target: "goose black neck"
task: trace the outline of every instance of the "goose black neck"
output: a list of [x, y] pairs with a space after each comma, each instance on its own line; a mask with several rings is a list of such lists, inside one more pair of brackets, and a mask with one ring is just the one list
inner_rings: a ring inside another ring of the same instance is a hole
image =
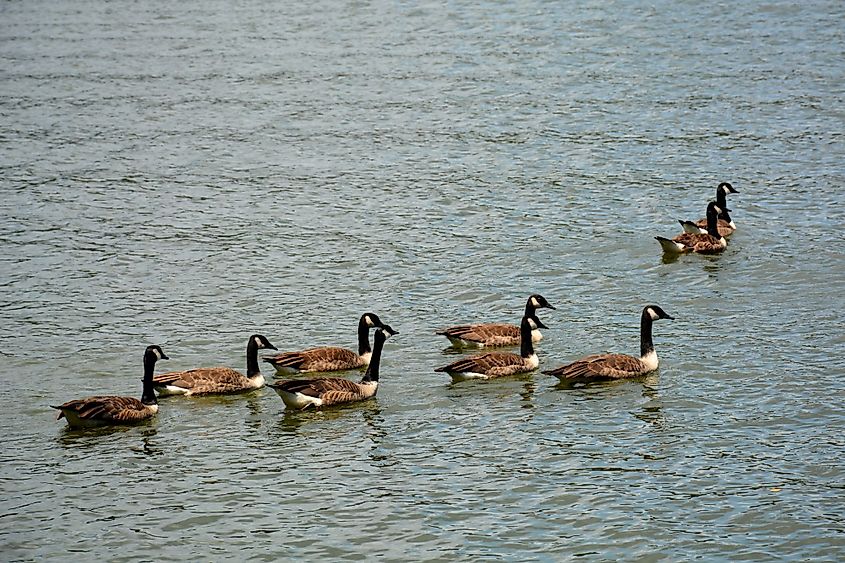
[[641, 321], [640, 341], [641, 347], [641, 358], [654, 351], [654, 348], [652, 336], [652, 331], [653, 319], [647, 310], [644, 310], [642, 314]]
[[144, 372], [142, 393], [141, 402], [146, 405], [153, 405], [157, 404], [156, 396], [153, 385], [153, 377], [156, 358], [145, 354], [144, 359]]
[[358, 331], [358, 354], [363, 355], [371, 351], [369, 340], [369, 326], [364, 317], [359, 320]]
[[261, 373], [258, 362], [258, 346], [255, 341], [255, 339], [251, 337], [248, 342], [246, 353], [247, 367], [247, 377], [253, 377]]
[[529, 298], [526, 304], [524, 312], [524, 316], [533, 316], [536, 312], [536, 307], [533, 302], [533, 298]]
[[713, 209], [708, 208], [707, 217], [707, 232], [712, 236], [718, 239], [722, 237], [721, 236], [718, 231], [718, 216], [717, 212]]
[[727, 208], [727, 204], [726, 195], [721, 185], [717, 188], [716, 197], [716, 202], [719, 207], [723, 210]]
[[375, 337], [374, 342], [374, 346], [368, 367], [364, 376], [361, 382], [377, 382], [379, 379], [380, 360], [384, 343], [384, 338]]
[[532, 328], [527, 316], [524, 316], [521, 322], [520, 329], [520, 355], [524, 358], [528, 358], [534, 354], [532, 334]]

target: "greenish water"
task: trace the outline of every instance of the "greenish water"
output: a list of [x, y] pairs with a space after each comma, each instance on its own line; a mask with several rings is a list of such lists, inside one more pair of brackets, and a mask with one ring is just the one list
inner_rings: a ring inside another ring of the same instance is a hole
[[[273, 3], [176, 5], [92, 1], [0, 4], [0, 210], [0, 342], [4, 446], [0, 454], [0, 554], [4, 560], [205, 560], [354, 559], [379, 556], [386, 560], [842, 560], [845, 556], [842, 257], [845, 10], [840, 2], [544, 4]], [[314, 413], [287, 413], [271, 389], [226, 398], [163, 398], [157, 419], [137, 427], [75, 432], [56, 422], [49, 404], [100, 393], [139, 396], [143, 347], [158, 342], [171, 358], [158, 371], [215, 365], [243, 368], [246, 337], [262, 332], [282, 351], [317, 345], [354, 345], [357, 318], [370, 309], [401, 332], [385, 346], [379, 396], [364, 404]], [[455, 385], [433, 369], [456, 358], [436, 328], [480, 320], [517, 322], [527, 296], [536, 291], [558, 308], [540, 315], [549, 328], [537, 350], [544, 369], [601, 351], [637, 353], [639, 312], [653, 302], [677, 318], [654, 326], [660, 371], [640, 380], [565, 389], [543, 374]], [[728, 201], [739, 228], [724, 255], [664, 261], [654, 235], [676, 235], [678, 218], [698, 218], [723, 179], [740, 191]]]

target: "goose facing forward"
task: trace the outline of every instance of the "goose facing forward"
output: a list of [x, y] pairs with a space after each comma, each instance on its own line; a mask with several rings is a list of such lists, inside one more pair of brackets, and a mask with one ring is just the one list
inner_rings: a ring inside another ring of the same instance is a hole
[[542, 372], [557, 377], [563, 382], [571, 383], [602, 380], [611, 380], [629, 378], [644, 375], [657, 369], [659, 362], [652, 340], [652, 326], [654, 321], [661, 319], [674, 319], [661, 308], [655, 305], [649, 305], [644, 308], [641, 317], [640, 340], [640, 358], [622, 354], [600, 354], [587, 356], [567, 365], [551, 370], [546, 370]]
[[159, 346], [151, 345], [146, 348], [143, 359], [144, 371], [142, 396], [140, 400], [132, 397], [114, 396], [96, 396], [67, 402], [61, 405], [50, 407], [60, 411], [56, 419], [66, 418], [70, 428], [77, 428], [99, 426], [114, 424], [130, 424], [145, 420], [154, 416], [158, 410], [158, 406], [153, 386], [153, 374], [155, 363], [161, 359], [165, 360], [169, 359]]
[[702, 254], [716, 254], [724, 251], [727, 246], [727, 241], [717, 230], [717, 217], [721, 209], [715, 202], [709, 202], [707, 209], [707, 234], [682, 233], [671, 239], [659, 236], [655, 237], [661, 245], [664, 252], [670, 254], [679, 254], [691, 252]]
[[351, 381], [347, 379], [334, 377], [290, 380], [268, 385], [277, 392], [285, 404], [287, 408], [301, 410], [311, 407], [316, 408], [361, 401], [374, 397], [378, 391], [380, 361], [384, 343], [389, 337], [399, 332], [381, 328], [377, 328], [374, 335], [374, 346], [372, 351], [371, 360], [364, 376], [360, 382]]
[[[436, 333], [447, 337], [453, 346], [462, 347], [498, 347], [519, 345], [521, 341], [520, 326], [511, 324], [499, 323], [480, 323], [468, 325], [460, 325], [447, 328]], [[555, 309], [542, 295], [534, 294], [529, 297], [525, 307], [524, 316], [536, 318], [536, 309], [541, 308]], [[543, 337], [539, 330], [535, 328], [531, 334], [533, 343], [539, 342]]]
[[501, 352], [492, 352], [458, 360], [448, 365], [436, 368], [434, 372], [447, 372], [455, 383], [473, 379], [490, 379], [534, 371], [539, 366], [539, 361], [533, 347], [532, 332], [538, 328], [548, 328], [536, 317], [523, 316], [520, 326], [521, 339], [520, 346], [520, 354]]
[[372, 352], [369, 341], [369, 328], [381, 328], [391, 334], [398, 333], [389, 326], [383, 323], [375, 313], [365, 313], [360, 318], [357, 331], [358, 337], [358, 353], [342, 347], [317, 347], [299, 351], [286, 352], [272, 356], [264, 357], [263, 361], [267, 362], [274, 366], [278, 374], [286, 375], [304, 372], [324, 372], [348, 370], [364, 367], [370, 363]]
[[226, 367], [220, 367], [198, 368], [182, 371], [160, 374], [153, 379], [153, 384], [160, 395], [201, 395], [238, 393], [260, 388], [264, 386], [265, 380], [259, 369], [257, 355], [259, 349], [276, 349], [267, 338], [259, 334], [255, 334], [249, 337], [246, 350], [247, 369], [246, 376], [236, 370]]
[[[730, 236], [736, 229], [736, 225], [730, 215], [730, 210], [727, 206], [726, 194], [734, 194], [739, 193], [729, 182], [721, 182], [716, 190], [716, 204], [722, 211], [718, 214], [717, 227], [718, 231], [721, 236]], [[696, 234], [701, 233], [707, 233], [707, 217], [694, 221], [690, 221], [678, 220], [685, 232]]]

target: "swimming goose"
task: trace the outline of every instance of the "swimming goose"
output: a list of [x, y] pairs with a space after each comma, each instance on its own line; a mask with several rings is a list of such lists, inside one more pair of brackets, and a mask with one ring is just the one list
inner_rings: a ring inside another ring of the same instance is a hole
[[564, 366], [551, 370], [544, 370], [543, 373], [557, 377], [563, 382], [578, 382], [598, 380], [610, 380], [634, 377], [643, 375], [657, 369], [659, 361], [652, 340], [652, 323], [659, 319], [674, 319], [661, 308], [655, 305], [649, 305], [644, 308], [641, 317], [640, 344], [641, 352], [639, 358], [623, 354], [605, 354], [591, 355]]
[[153, 379], [153, 384], [160, 395], [200, 395], [238, 393], [264, 387], [265, 380], [259, 369], [257, 357], [258, 349], [277, 349], [263, 335], [255, 334], [249, 337], [246, 350], [247, 370], [246, 376], [236, 370], [226, 367], [197, 368], [189, 370], [160, 374]]
[[[739, 193], [729, 182], [721, 182], [716, 190], [716, 203], [722, 210], [718, 215], [717, 227], [718, 231], [721, 236], [730, 236], [736, 229], [736, 225], [729, 214], [731, 210], [727, 206], [726, 195], [732, 193]], [[685, 232], [696, 234], [701, 233], [707, 233], [707, 220], [706, 217], [694, 222], [690, 221], [678, 220]]]
[[383, 323], [375, 313], [365, 313], [360, 318], [357, 331], [358, 337], [358, 353], [348, 349], [339, 347], [317, 347], [300, 351], [286, 352], [273, 356], [264, 357], [263, 361], [267, 362], [274, 366], [278, 374], [287, 375], [302, 372], [325, 372], [356, 369], [370, 364], [372, 351], [369, 342], [369, 329], [374, 327], [386, 330], [392, 334], [397, 334], [394, 330]]
[[[436, 334], [447, 336], [453, 346], [482, 347], [492, 347], [515, 346], [520, 344], [520, 329], [518, 325], [499, 323], [481, 323], [477, 324], [453, 326], [437, 332]], [[524, 315], [536, 318], [536, 308], [544, 308], [555, 309], [544, 297], [538, 294], [534, 294], [529, 297], [526, 304]], [[531, 334], [533, 343], [539, 342], [543, 337], [538, 329], [534, 329]]]
[[347, 379], [334, 377], [309, 379], [290, 380], [269, 384], [281, 397], [287, 408], [300, 410], [312, 407], [316, 408], [366, 400], [376, 395], [378, 388], [380, 359], [384, 343], [391, 335], [399, 333], [386, 327], [376, 329], [374, 336], [374, 345], [369, 365], [363, 379], [357, 383]]
[[707, 207], [708, 233], [702, 234], [683, 233], [670, 240], [661, 236], [654, 237], [661, 245], [665, 253], [674, 254], [693, 252], [703, 254], [716, 254], [725, 250], [727, 243], [725, 238], [717, 231], [717, 216], [721, 209], [715, 202], [710, 202]]
[[128, 424], [138, 422], [150, 418], [158, 412], [158, 406], [153, 386], [153, 374], [155, 363], [160, 359], [169, 359], [159, 346], [151, 345], [146, 348], [143, 358], [144, 371], [142, 395], [140, 400], [131, 397], [115, 396], [96, 396], [83, 399], [70, 401], [58, 406], [50, 406], [60, 411], [56, 419], [65, 418], [71, 428], [98, 426], [113, 424]]
[[539, 363], [533, 347], [532, 332], [538, 328], [547, 328], [536, 316], [530, 317], [526, 315], [522, 319], [520, 326], [521, 339], [519, 355], [505, 352], [492, 352], [455, 361], [447, 366], [436, 368], [434, 372], [446, 372], [452, 377], [453, 383], [472, 379], [489, 379], [529, 372], [537, 368]]

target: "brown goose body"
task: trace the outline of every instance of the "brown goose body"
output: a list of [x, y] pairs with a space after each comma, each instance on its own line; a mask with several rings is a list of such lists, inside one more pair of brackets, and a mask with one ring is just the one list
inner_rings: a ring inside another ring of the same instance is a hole
[[263, 387], [265, 380], [258, 367], [257, 353], [258, 349], [276, 349], [262, 334], [251, 335], [248, 341], [246, 353], [247, 363], [247, 375], [228, 367], [220, 367], [198, 368], [161, 374], [154, 377], [153, 384], [160, 395], [191, 395], [227, 394], [244, 392]]
[[[717, 229], [720, 236], [727, 237], [731, 235], [735, 232], [736, 228], [735, 224], [732, 220], [728, 221], [721, 218], [717, 220]], [[706, 232], [707, 223], [706, 218], [698, 220], [694, 224], [699, 229], [698, 233]]]
[[397, 332], [387, 327], [377, 329], [374, 338], [374, 345], [371, 361], [363, 378], [360, 383], [337, 377], [289, 380], [268, 385], [281, 397], [287, 408], [298, 410], [325, 407], [367, 400], [375, 396], [378, 389], [380, 359], [384, 343], [387, 338]]
[[629, 378], [644, 375], [657, 369], [659, 361], [653, 345], [652, 334], [652, 324], [656, 319], [673, 319], [656, 305], [651, 305], [644, 308], [641, 317], [641, 354], [639, 358], [624, 354], [600, 354], [590, 355], [571, 363], [552, 370], [543, 371], [543, 373], [557, 377], [563, 382], [571, 383], [591, 381], [610, 380]]
[[388, 328], [375, 313], [365, 313], [360, 317], [357, 330], [358, 340], [358, 353], [344, 347], [314, 347], [299, 351], [292, 351], [262, 358], [264, 362], [270, 363], [276, 370], [277, 374], [286, 375], [310, 372], [327, 372], [357, 369], [368, 365], [371, 361], [372, 351], [369, 342], [369, 328]]
[[66, 418], [70, 427], [100, 426], [114, 424], [128, 424], [145, 420], [154, 416], [158, 410], [158, 404], [145, 404], [133, 397], [115, 396], [96, 396], [83, 399], [69, 401], [61, 405], [51, 407], [60, 410], [57, 419]]
[[371, 352], [366, 351], [362, 354], [358, 354], [351, 350], [339, 347], [316, 347], [300, 351], [287, 352], [270, 357], [262, 358], [266, 362], [271, 363], [279, 373], [312, 372], [324, 372], [357, 369], [369, 364]]
[[60, 411], [57, 416], [57, 421], [65, 417], [70, 428], [78, 428], [119, 424], [130, 424], [142, 421], [152, 417], [158, 412], [158, 406], [152, 384], [154, 366], [157, 359], [168, 359], [159, 346], [148, 346], [145, 352], [144, 359], [144, 368], [143, 391], [141, 400], [132, 397], [116, 396], [95, 396], [83, 399], [69, 401], [60, 405], [51, 407]]
[[708, 228], [706, 234], [684, 232], [671, 239], [658, 236], [654, 238], [660, 243], [664, 253], [675, 254], [680, 254], [692, 252], [702, 254], [718, 254], [725, 250], [727, 242], [723, 236], [719, 235], [717, 228], [717, 215], [722, 209], [714, 202], [709, 202], [707, 209]]
[[[435, 333], [447, 337], [453, 346], [482, 347], [496, 347], [517, 346], [521, 343], [520, 325], [501, 323], [476, 323], [478, 324], [460, 325], [447, 328]], [[536, 294], [529, 297], [525, 309], [525, 315], [536, 316], [536, 308], [542, 308], [556, 309], [541, 295]], [[542, 340], [543, 336], [538, 329], [533, 329], [531, 333], [532, 342], [536, 343]]]
[[535, 317], [524, 316], [520, 325], [521, 339], [520, 345], [521, 349], [519, 354], [504, 352], [492, 352], [461, 359], [442, 367], [436, 368], [434, 372], [444, 372], [449, 374], [454, 382], [476, 379], [491, 379], [524, 373], [532, 371], [538, 367], [539, 361], [534, 351], [531, 331], [537, 328], [547, 328]]

